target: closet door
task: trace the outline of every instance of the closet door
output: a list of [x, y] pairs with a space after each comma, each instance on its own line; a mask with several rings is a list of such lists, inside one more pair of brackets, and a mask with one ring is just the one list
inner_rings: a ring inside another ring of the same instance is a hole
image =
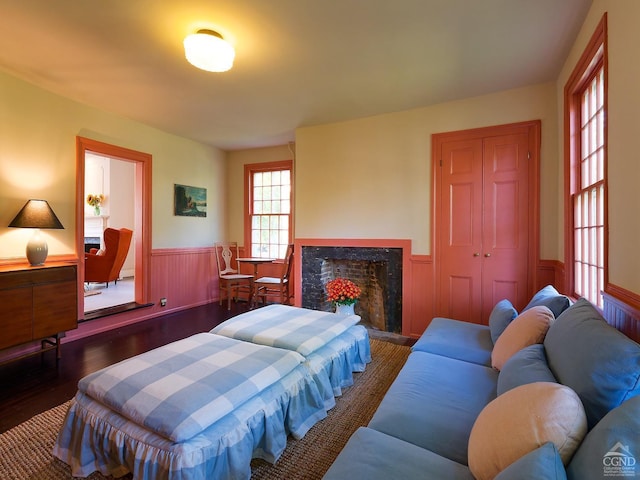
[[533, 205], [529, 200], [528, 151], [528, 137], [525, 133], [484, 138], [483, 143], [483, 223], [482, 258], [482, 300], [481, 323], [487, 324], [493, 306], [502, 299], [509, 299], [515, 306], [524, 307], [529, 296], [528, 282], [529, 278], [528, 261], [530, 232], [528, 227]]
[[436, 303], [437, 315], [486, 325], [493, 306], [501, 299], [507, 298], [518, 308], [522, 308], [532, 289], [531, 221], [534, 214], [535, 195], [531, 194], [530, 178], [534, 170], [530, 159], [531, 135], [528, 129], [507, 126], [434, 136], [434, 163], [436, 182], [435, 209], [436, 271]]
[[470, 320], [478, 317], [482, 304], [482, 256], [483, 193], [482, 189], [483, 165], [483, 148], [481, 139], [463, 139], [444, 142], [441, 151], [441, 184], [439, 204], [440, 219], [439, 254], [440, 278], [438, 284], [441, 290], [438, 315], [461, 320]]

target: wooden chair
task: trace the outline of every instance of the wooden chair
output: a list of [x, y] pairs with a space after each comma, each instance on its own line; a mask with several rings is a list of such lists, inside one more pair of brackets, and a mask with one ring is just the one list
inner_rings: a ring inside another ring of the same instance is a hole
[[290, 290], [290, 277], [292, 269], [294, 248], [294, 244], [288, 244], [284, 261], [282, 265], [282, 272], [280, 277], [261, 277], [255, 281], [256, 296], [262, 300], [263, 304], [267, 304], [267, 298], [270, 297], [279, 300], [275, 302], [288, 305], [293, 297]]
[[254, 275], [240, 274], [237, 260], [239, 252], [237, 242], [217, 242], [215, 245], [215, 250], [219, 281], [219, 287], [220, 305], [222, 305], [223, 291], [226, 290], [227, 302], [228, 311], [231, 309], [231, 299], [237, 300], [239, 293], [247, 293], [249, 302], [251, 301], [253, 293], [253, 287]]
[[128, 253], [133, 234], [132, 230], [124, 228], [120, 229], [108, 228], [104, 230], [104, 243], [105, 247], [104, 252], [100, 252], [96, 249], [91, 249], [90, 252], [85, 254], [85, 271], [84, 282], [106, 282], [107, 288], [109, 280], [117, 283], [119, 275]]

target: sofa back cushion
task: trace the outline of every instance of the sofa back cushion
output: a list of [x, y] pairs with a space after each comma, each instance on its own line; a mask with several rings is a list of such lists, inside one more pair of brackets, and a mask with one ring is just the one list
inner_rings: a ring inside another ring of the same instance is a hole
[[640, 395], [628, 400], [618, 407], [609, 412], [587, 435], [576, 452], [567, 468], [567, 477], [571, 480], [598, 480], [609, 477], [618, 478], [626, 477], [637, 478], [640, 474], [640, 450], [638, 441], [640, 437]]
[[557, 449], [553, 443], [549, 442], [517, 460], [496, 476], [494, 480], [566, 480], [567, 478], [565, 469]]
[[518, 315], [506, 328], [495, 343], [494, 348], [491, 354], [491, 364], [493, 368], [500, 370], [509, 358], [526, 346], [538, 343], [542, 343], [548, 330], [550, 325], [554, 321], [554, 316], [550, 309], [544, 306], [536, 306]]
[[497, 394], [500, 395], [518, 386], [536, 382], [557, 382], [547, 363], [543, 344], [535, 344], [524, 348], [515, 354], [505, 363], [498, 376], [497, 389]]
[[552, 285], [548, 285], [536, 293], [522, 311], [521, 313], [533, 307], [542, 305], [548, 307], [553, 313], [556, 318], [565, 310], [569, 307], [571, 303], [568, 297], [561, 295]]
[[488, 321], [489, 325], [492, 342], [495, 344], [498, 338], [512, 321], [517, 317], [518, 313], [509, 300], [503, 299], [495, 305], [491, 313]]
[[630, 339], [607, 323], [593, 305], [585, 299], [580, 299], [562, 314], [551, 326], [544, 341], [544, 345], [549, 367], [559, 382], [569, 386], [577, 392], [584, 405], [590, 429], [611, 410], [630, 398], [640, 394], [640, 345]]

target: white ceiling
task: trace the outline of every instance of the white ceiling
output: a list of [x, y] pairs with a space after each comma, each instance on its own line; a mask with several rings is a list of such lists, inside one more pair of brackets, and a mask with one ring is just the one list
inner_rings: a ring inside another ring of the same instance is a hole
[[[555, 80], [592, 0], [7, 0], [0, 0], [0, 69], [50, 91], [100, 109], [128, 117], [160, 129], [227, 150], [283, 144], [294, 139], [295, 128], [403, 110]], [[183, 37], [203, 27], [217, 30], [236, 47], [235, 67], [227, 73], [209, 73], [195, 69], [184, 60]]]

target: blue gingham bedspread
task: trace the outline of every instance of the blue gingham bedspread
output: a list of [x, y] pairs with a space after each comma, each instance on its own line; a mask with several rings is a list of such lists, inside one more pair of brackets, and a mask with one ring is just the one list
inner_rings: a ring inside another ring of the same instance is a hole
[[360, 321], [360, 317], [356, 315], [347, 316], [339, 314], [277, 304], [264, 307], [242, 314], [225, 321], [210, 331], [212, 333], [248, 342], [291, 350], [307, 356], [332, 340]]
[[207, 333], [201, 333], [120, 362], [85, 377], [78, 383], [79, 390], [138, 424], [176, 442], [184, 441], [199, 433], [286, 375], [305, 360], [302, 356], [294, 352], [267, 347]]

